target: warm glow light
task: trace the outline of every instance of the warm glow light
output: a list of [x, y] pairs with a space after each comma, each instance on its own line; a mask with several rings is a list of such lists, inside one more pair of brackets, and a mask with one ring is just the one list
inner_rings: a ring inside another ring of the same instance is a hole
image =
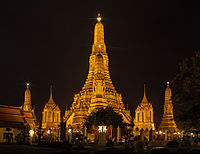
[[178, 135], [180, 135], [180, 132], [178, 132]]
[[99, 126], [99, 132], [106, 132], [106, 126]]
[[102, 45], [98, 45], [99, 49], [101, 46]]
[[97, 17], [97, 21], [100, 22], [101, 21], [101, 17]]
[[102, 130], [102, 126], [99, 126], [99, 132], [103, 131]]
[[152, 130], [155, 130], [154, 124], [152, 124]]
[[50, 134], [50, 130], [49, 131], [48, 129], [47, 134]]
[[159, 131], [159, 134], [162, 134], [162, 131]]
[[31, 130], [29, 131], [31, 138], [34, 134], [34, 130]]
[[25, 85], [29, 86], [31, 84], [28, 83]]
[[103, 132], [106, 132], [106, 126], [103, 127]]
[[69, 129], [68, 132], [71, 133], [72, 131], [72, 129]]
[[168, 80], [167, 84], [169, 85], [170, 83]]

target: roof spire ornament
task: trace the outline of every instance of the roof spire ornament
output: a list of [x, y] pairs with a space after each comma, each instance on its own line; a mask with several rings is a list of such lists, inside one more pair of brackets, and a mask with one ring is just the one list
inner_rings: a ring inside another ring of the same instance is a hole
[[50, 99], [52, 99], [52, 84], [50, 87]]
[[169, 88], [169, 86], [170, 82], [168, 80], [167, 84], [167, 88]]
[[146, 85], [144, 83], [144, 93], [143, 98], [141, 102], [142, 103], [148, 103], [147, 97], [146, 96], [146, 92], [145, 87], [146, 89]]
[[98, 14], [97, 21], [100, 22], [102, 18], [101, 17], [99, 12]]
[[144, 83], [144, 96], [146, 99], [146, 90], [145, 89], [146, 85]]
[[52, 87], [52, 85], [50, 85], [50, 95], [49, 99], [48, 104], [55, 104], [54, 100], [53, 99], [52, 90], [53, 92]]
[[30, 84], [29, 83], [25, 84], [27, 85], [27, 89], [29, 89]]

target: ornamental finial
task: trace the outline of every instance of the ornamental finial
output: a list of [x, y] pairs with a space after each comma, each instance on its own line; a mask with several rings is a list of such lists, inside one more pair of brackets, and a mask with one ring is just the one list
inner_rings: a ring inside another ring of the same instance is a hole
[[29, 88], [30, 84], [28, 83], [26, 83], [27, 87], [27, 90]]
[[170, 83], [170, 82], [168, 80], [167, 85], [168, 88]]
[[50, 99], [52, 99], [52, 84], [50, 87]]
[[101, 17], [99, 12], [98, 14], [97, 21], [100, 22], [101, 21]]
[[146, 97], [146, 88], [145, 90], [146, 86], [144, 82], [144, 97]]

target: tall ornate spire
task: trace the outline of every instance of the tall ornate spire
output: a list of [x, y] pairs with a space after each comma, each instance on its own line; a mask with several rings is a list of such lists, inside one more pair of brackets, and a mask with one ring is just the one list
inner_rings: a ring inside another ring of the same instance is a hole
[[25, 111], [31, 111], [32, 110], [31, 99], [31, 93], [29, 88], [30, 84], [29, 83], [25, 84], [27, 85], [27, 88], [25, 92], [25, 95], [23, 109]]
[[172, 98], [172, 94], [171, 89], [169, 85], [169, 82], [167, 82], [167, 87], [165, 91], [165, 97], [164, 108], [164, 112], [163, 116], [159, 129], [162, 130], [168, 130], [172, 132], [177, 132], [178, 130], [178, 129], [175, 122], [174, 118], [173, 109]]
[[[84, 85], [79, 93], [74, 95], [74, 100], [72, 106], [70, 110], [66, 110], [65, 117], [65, 121], [67, 121], [66, 125], [70, 125], [74, 127], [79, 127], [83, 125], [84, 121], [84, 117], [88, 115], [93, 111], [94, 111], [98, 108], [103, 107], [110, 106], [116, 109], [115, 111], [122, 115], [126, 123], [130, 123], [132, 120], [129, 110], [125, 110], [124, 104], [123, 104], [121, 95], [117, 93], [113, 84], [110, 77], [108, 63], [108, 56], [106, 52], [106, 48], [104, 38], [104, 26], [101, 21], [102, 21], [100, 14], [98, 14], [97, 21], [94, 28], [94, 42], [92, 47], [92, 51], [89, 58], [89, 71]], [[83, 110], [84, 108], [84, 112], [80, 112]]]

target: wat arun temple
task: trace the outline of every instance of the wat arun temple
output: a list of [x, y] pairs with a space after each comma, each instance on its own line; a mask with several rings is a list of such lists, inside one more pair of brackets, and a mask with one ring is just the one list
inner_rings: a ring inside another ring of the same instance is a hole
[[70, 125], [73, 129], [82, 128], [85, 121], [84, 119], [92, 112], [100, 108], [104, 108], [108, 106], [113, 108], [115, 112], [122, 116], [125, 123], [132, 123], [132, 118], [130, 114], [130, 110], [125, 109], [122, 99], [122, 95], [117, 92], [111, 80], [109, 72], [109, 61], [108, 56], [106, 50], [106, 45], [104, 41], [104, 26], [101, 22], [101, 18], [99, 13], [97, 20], [98, 21], [95, 25], [94, 30], [94, 42], [92, 47], [92, 51], [89, 58], [89, 70], [87, 78], [85, 83], [80, 92], [74, 95], [74, 100], [70, 109], [65, 111], [64, 119], [67, 129]]
[[[114, 86], [111, 80], [109, 72], [109, 61], [108, 56], [106, 50], [106, 45], [104, 39], [104, 26], [101, 22], [101, 17], [98, 13], [97, 22], [94, 28], [94, 40], [91, 53], [89, 59], [89, 69], [86, 81], [81, 91], [74, 95], [74, 99], [70, 109], [66, 108], [63, 118], [61, 115], [61, 110], [55, 102], [53, 98], [53, 90], [51, 85], [50, 94], [48, 102], [46, 102], [42, 112], [42, 119], [41, 128], [44, 132], [48, 136], [53, 134], [54, 138], [59, 139], [61, 127], [62, 123], [63, 124], [67, 134], [70, 128], [72, 128], [74, 132], [82, 132], [84, 127], [85, 120], [91, 113], [96, 111], [101, 108], [111, 107], [117, 113], [122, 116], [124, 123], [130, 124], [134, 123], [134, 131], [135, 135], [139, 135], [142, 132], [149, 132], [156, 129], [154, 122], [154, 114], [153, 103], [147, 98], [146, 94], [145, 85], [144, 86], [144, 90], [143, 97], [135, 110], [135, 118], [131, 116], [130, 111], [127, 107], [126, 109], [122, 100], [122, 95], [116, 91]], [[35, 114], [34, 108], [32, 107], [30, 86], [27, 82], [27, 88], [25, 91], [24, 100], [24, 104], [19, 107], [3, 105], [0, 105], [0, 142], [4, 142], [5, 140], [2, 135], [6, 133], [6, 128], [11, 128], [11, 132], [13, 132], [13, 137], [19, 133], [19, 128], [24, 128], [28, 125], [33, 132], [40, 128], [37, 120]], [[164, 112], [162, 120], [160, 125], [157, 131], [162, 132], [179, 133], [180, 131], [177, 127], [174, 117], [173, 111], [172, 92], [168, 81], [165, 93]], [[146, 135], [147, 139], [149, 135]]]

